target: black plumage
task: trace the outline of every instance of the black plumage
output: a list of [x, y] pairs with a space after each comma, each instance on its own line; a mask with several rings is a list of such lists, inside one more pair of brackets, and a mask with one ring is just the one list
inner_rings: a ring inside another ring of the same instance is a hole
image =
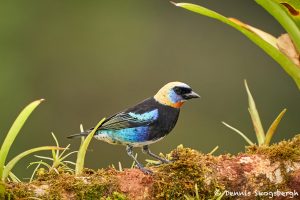
[[[145, 173], [152, 173], [143, 167], [134, 156], [132, 148], [135, 147], [142, 147], [143, 152], [167, 164], [169, 161], [154, 154], [150, 151], [148, 145], [158, 141], [170, 133], [175, 126], [179, 116], [180, 108], [184, 102], [190, 99], [200, 97], [187, 85], [180, 82], [170, 82], [160, 89], [154, 97], [151, 97], [133, 106], [106, 119], [96, 131], [94, 136], [95, 138], [109, 143], [126, 145], [127, 154], [134, 159], [138, 167]], [[90, 129], [82, 133], [69, 136], [69, 138], [86, 135], [93, 129]]]

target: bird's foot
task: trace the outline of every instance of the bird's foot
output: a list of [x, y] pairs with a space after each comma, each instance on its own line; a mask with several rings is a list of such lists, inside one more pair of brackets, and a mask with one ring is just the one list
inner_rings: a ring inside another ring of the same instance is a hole
[[162, 164], [169, 164], [173, 162], [174, 161], [172, 161], [165, 159], [161, 158], [157, 160], [152, 160], [146, 159], [147, 163], [150, 165], [154, 166], [158, 166]]
[[146, 145], [142, 147], [142, 152], [147, 154], [152, 157], [160, 161], [160, 163], [155, 163], [153, 164], [157, 164], [159, 165], [164, 163], [169, 164], [167, 163], [171, 163], [171, 161], [161, 157], [151, 152], [148, 146], [149, 145]]
[[167, 159], [161, 158], [158, 160], [160, 160], [162, 165], [163, 164], [166, 163], [164, 164], [169, 164], [173, 162]]
[[154, 173], [152, 171], [143, 167], [139, 166], [137, 166], [139, 170], [141, 170], [144, 174], [148, 175], [152, 175]]

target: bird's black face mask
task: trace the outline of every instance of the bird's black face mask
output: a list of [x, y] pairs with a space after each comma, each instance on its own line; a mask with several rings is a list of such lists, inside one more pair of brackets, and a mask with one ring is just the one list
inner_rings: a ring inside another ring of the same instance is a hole
[[192, 90], [191, 88], [183, 87], [176, 87], [178, 86], [174, 87], [174, 92], [178, 95], [183, 96], [181, 97], [185, 100], [188, 100], [194, 98], [198, 98], [201, 96], [199, 95], [193, 91]]

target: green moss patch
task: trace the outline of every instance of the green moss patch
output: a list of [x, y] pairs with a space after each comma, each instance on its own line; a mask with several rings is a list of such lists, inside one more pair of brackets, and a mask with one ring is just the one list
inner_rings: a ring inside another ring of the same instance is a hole
[[214, 196], [215, 190], [224, 188], [218, 185], [215, 181], [211, 180], [207, 180], [208, 175], [212, 173], [210, 169], [209, 165], [215, 162], [214, 158], [211, 156], [205, 155], [195, 150], [188, 148], [179, 147], [171, 152], [171, 156], [175, 162], [167, 165], [162, 165], [154, 175], [154, 195], [155, 199], [186, 199], [183, 195], [190, 196], [195, 196], [195, 186], [197, 183], [199, 197], [202, 199], [208, 199]]
[[264, 155], [268, 157], [273, 161], [287, 161], [285, 160], [294, 161], [299, 161], [300, 159], [300, 135], [296, 135], [293, 139], [286, 141], [285, 140], [270, 146], [250, 146], [246, 148], [246, 153]]
[[118, 192], [117, 193], [118, 187], [116, 184], [115, 175], [116, 171], [112, 169], [102, 170], [95, 171], [91, 170], [85, 170], [81, 177], [76, 177], [72, 174], [65, 172], [60, 171], [59, 175], [53, 171], [49, 172], [41, 172], [41, 169], [38, 174], [38, 178], [31, 183], [14, 184], [14, 188], [8, 188], [6, 192], [6, 197], [12, 199], [18, 199], [27, 197], [37, 197], [41, 199], [53, 200], [72, 199], [78, 199], [91, 200], [95, 199], [112, 200], [116, 199], [121, 200], [127, 199], [126, 196]]
[[[276, 191], [278, 188], [281, 191], [288, 191], [292, 188], [298, 188], [298, 179], [299, 175], [287, 170], [287, 164], [300, 161], [300, 135], [296, 135], [293, 139], [268, 146], [252, 146], [248, 147], [245, 153], [233, 156], [227, 154], [215, 157], [215, 156], [204, 154], [192, 149], [179, 146], [166, 157], [174, 161], [169, 164], [165, 164], [149, 167], [155, 173], [152, 175], [146, 175], [137, 169], [126, 169], [122, 172], [109, 168], [96, 171], [87, 169], [78, 177], [73, 174], [62, 169], [58, 169], [59, 174], [53, 170], [49, 172], [41, 167], [37, 172], [37, 177], [32, 183], [8, 183], [6, 186], [5, 198], [10, 200], [19, 199], [28, 199], [32, 197], [49, 200], [78, 200], [90, 200], [94, 199], [107, 200], [146, 199], [173, 199], [180, 200], [193, 198], [198, 200], [201, 199], [216, 199], [215, 193], [221, 194], [225, 189], [231, 191], [253, 191], [257, 190], [264, 191]], [[280, 171], [270, 175], [267, 170], [274, 172], [274, 163]], [[282, 181], [276, 182], [276, 179], [280, 180], [282, 176]], [[230, 197], [225, 197], [225, 199], [230, 199]]]

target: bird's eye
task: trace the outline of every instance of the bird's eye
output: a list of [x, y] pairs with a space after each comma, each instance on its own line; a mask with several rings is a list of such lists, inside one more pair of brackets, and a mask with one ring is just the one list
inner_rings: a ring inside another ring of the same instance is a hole
[[191, 88], [181, 87], [174, 87], [174, 89], [173, 89], [175, 93], [179, 95], [183, 95], [191, 92], [193, 90]]

